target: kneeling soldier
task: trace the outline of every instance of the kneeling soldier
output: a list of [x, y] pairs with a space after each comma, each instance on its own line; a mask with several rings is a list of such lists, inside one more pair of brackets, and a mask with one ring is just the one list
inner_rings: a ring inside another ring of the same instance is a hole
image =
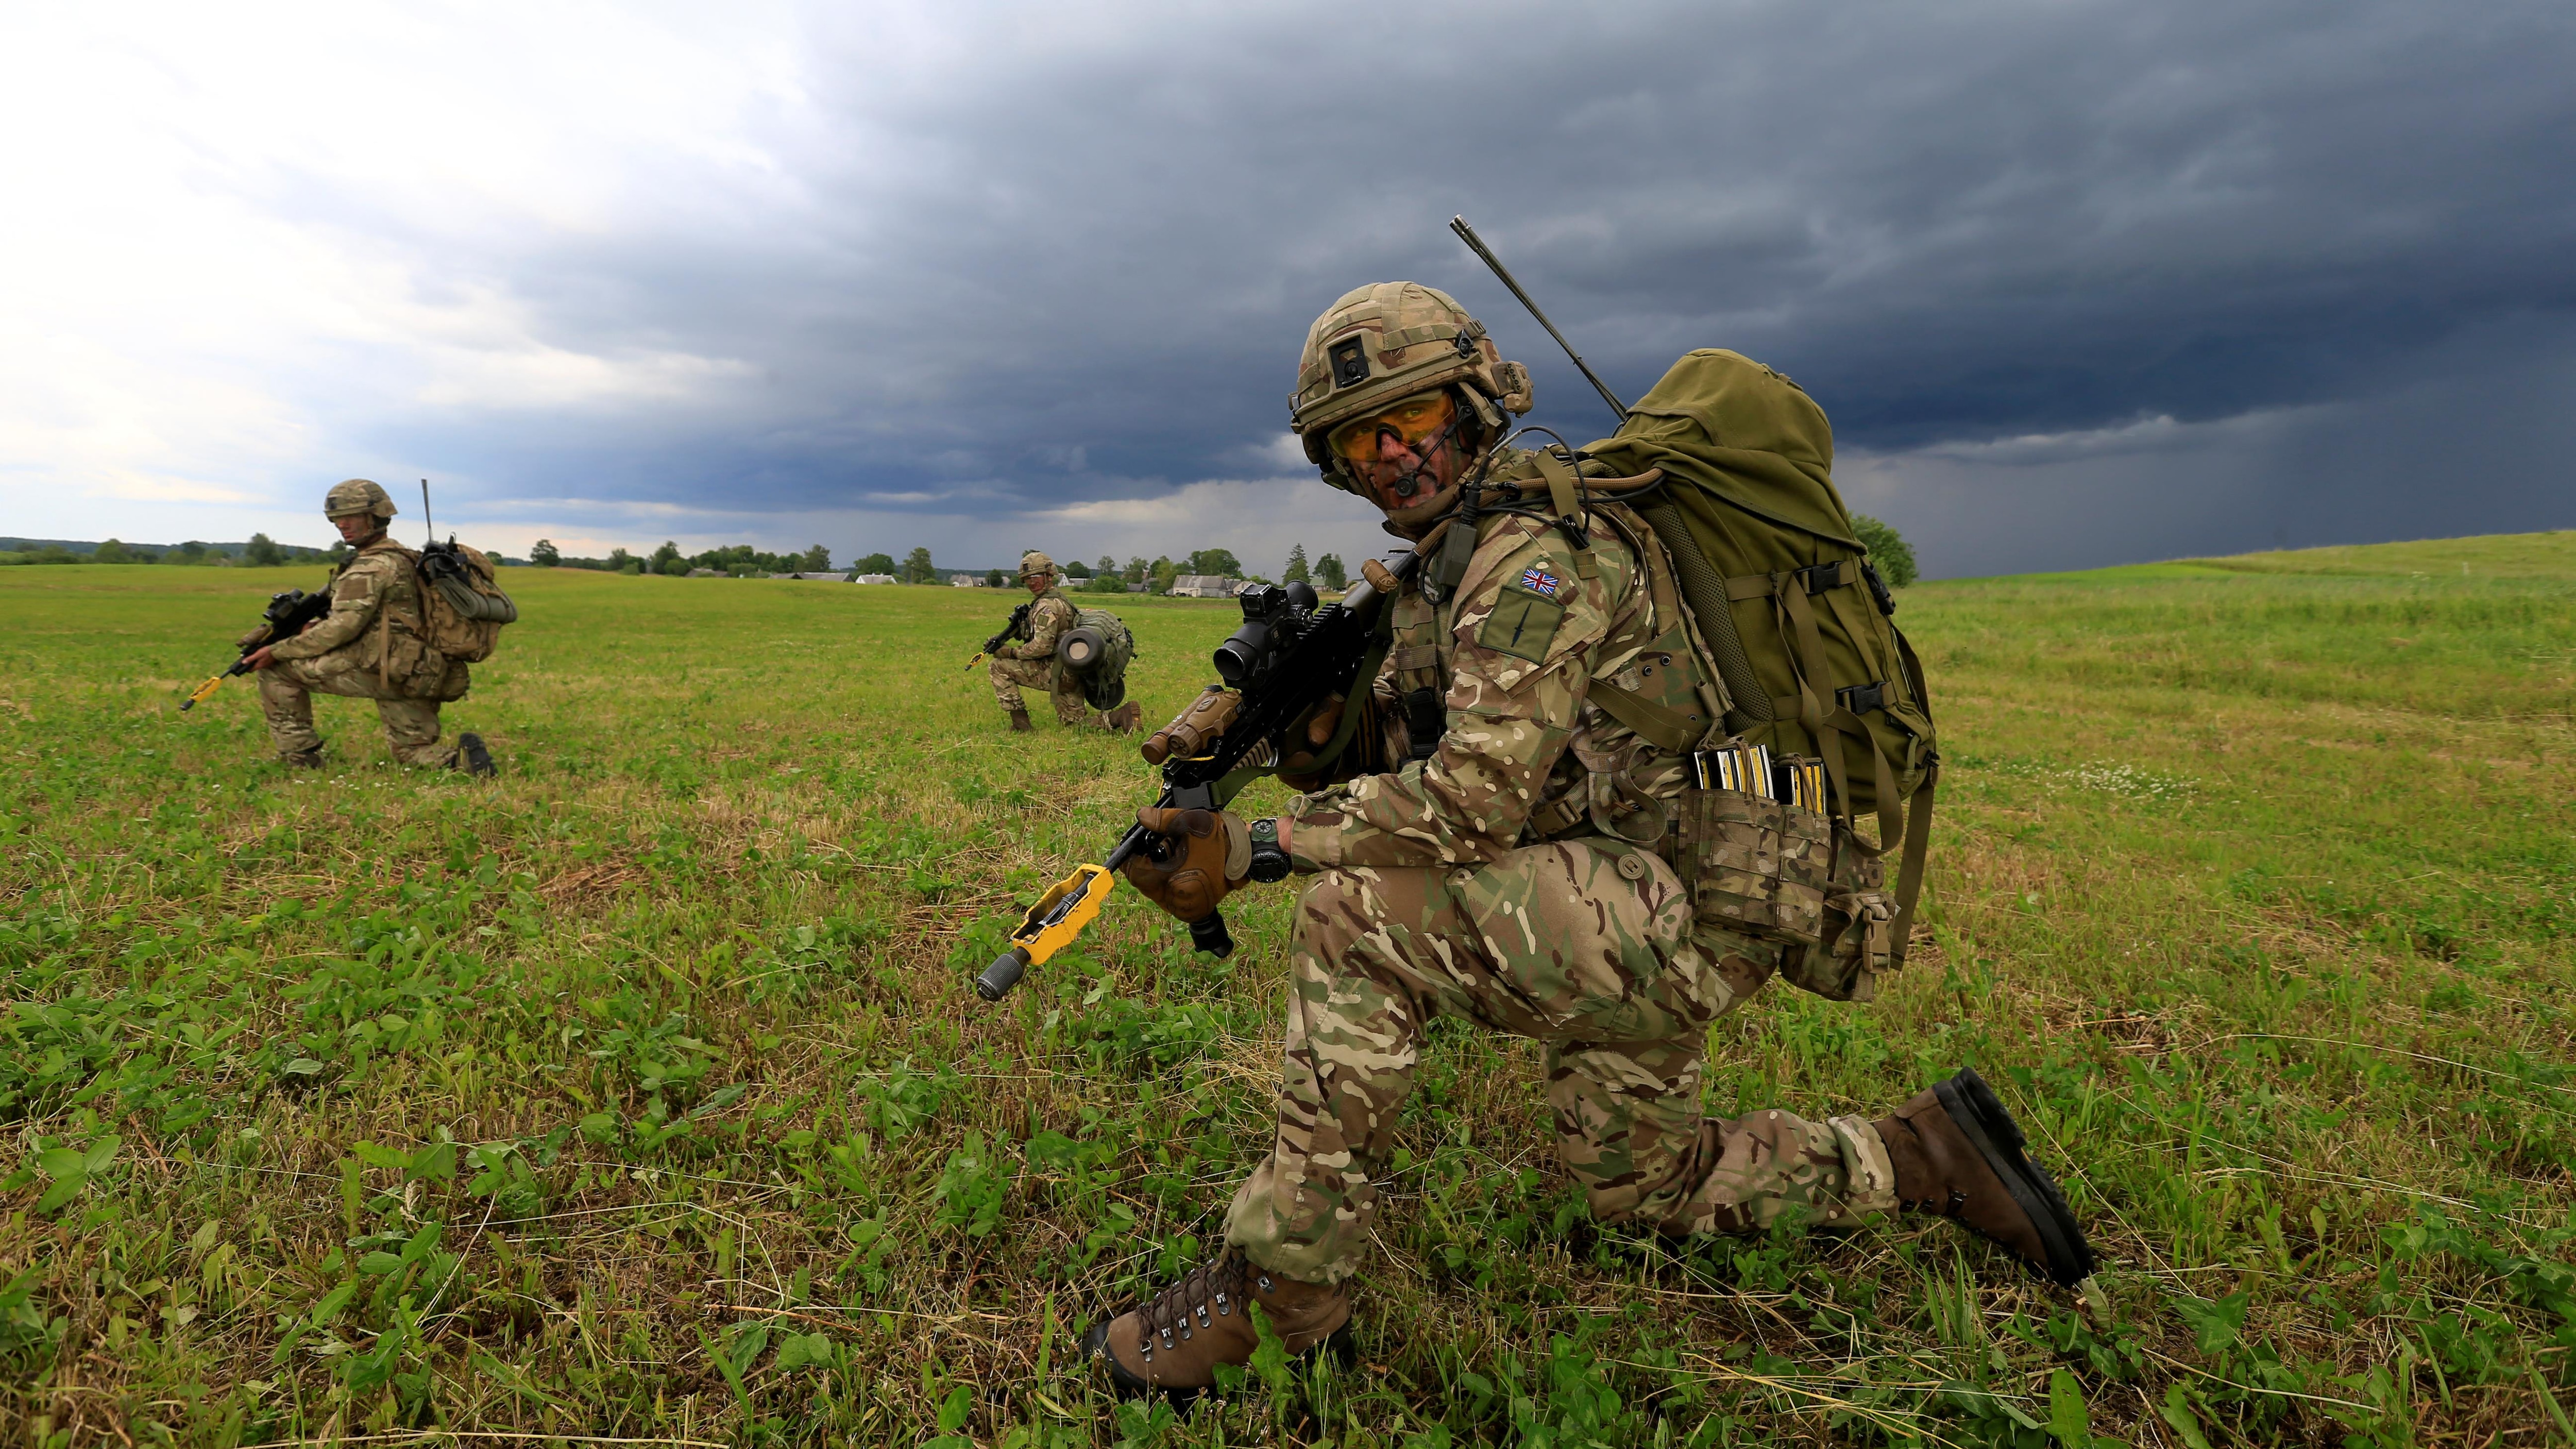
[[1032, 731], [1020, 686], [1043, 687], [1049, 692], [1059, 724], [1069, 727], [1091, 726], [1119, 733], [1133, 733], [1141, 719], [1141, 706], [1131, 701], [1105, 713], [1092, 709], [1085, 699], [1080, 680], [1056, 660], [1060, 637], [1077, 622], [1077, 607], [1062, 593], [1056, 568], [1047, 554], [1033, 549], [1024, 554], [1020, 564], [1020, 582], [1033, 596], [1033, 603], [1019, 639], [995, 648], [987, 668], [999, 704], [1008, 712], [1012, 732]]
[[371, 480], [351, 479], [334, 486], [326, 497], [325, 514], [358, 553], [333, 576], [331, 612], [296, 636], [258, 649], [246, 659], [257, 672], [263, 710], [282, 761], [296, 767], [319, 767], [324, 742], [314, 729], [311, 694], [315, 692], [375, 700], [394, 759], [408, 766], [464, 769], [476, 775], [493, 775], [494, 765], [481, 737], [468, 731], [452, 745], [440, 744], [440, 705], [464, 697], [470, 684], [468, 666], [430, 650], [417, 557], [388, 536], [387, 524], [397, 511], [387, 493]]
[[[1257, 1347], [1247, 1308], [1259, 1302], [1291, 1352], [1311, 1348], [1345, 1324], [1398, 1122], [1431, 1018], [1445, 1013], [1542, 1042], [1560, 1156], [1599, 1219], [1679, 1234], [1757, 1231], [1792, 1213], [1828, 1228], [1907, 1208], [1953, 1217], [2064, 1284], [2090, 1272], [2091, 1253], [2049, 1176], [2025, 1158], [2015, 1123], [1975, 1073], [1963, 1071], [1883, 1116], [1810, 1120], [1776, 1109], [1727, 1120], [1703, 1117], [1700, 1079], [1709, 1023], [1755, 994], [1779, 966], [1780, 947], [1694, 919], [1690, 899], [1636, 807], [1679, 798], [1687, 760], [1622, 723], [1630, 704], [1709, 718], [1683, 654], [1660, 671], [1632, 666], [1685, 625], [1662, 546], [1630, 509], [1598, 504], [1581, 542], [1528, 509], [1486, 513], [1464, 572], [1444, 591], [1417, 578], [1389, 603], [1395, 638], [1376, 688], [1379, 772], [1302, 794], [1276, 819], [1149, 808], [1139, 818], [1176, 845], [1162, 861], [1132, 858], [1128, 878], [1178, 920], [1198, 921], [1246, 882], [1312, 875], [1296, 913], [1282, 1084], [1271, 1153], [1234, 1193], [1218, 1258], [1088, 1334], [1118, 1389], [1191, 1394]], [[1530, 404], [1525, 370], [1502, 362], [1480, 326], [1444, 294], [1410, 283], [1353, 291], [1315, 323], [1301, 364], [1293, 423], [1329, 482], [1367, 498], [1416, 539], [1455, 508], [1461, 478]]]

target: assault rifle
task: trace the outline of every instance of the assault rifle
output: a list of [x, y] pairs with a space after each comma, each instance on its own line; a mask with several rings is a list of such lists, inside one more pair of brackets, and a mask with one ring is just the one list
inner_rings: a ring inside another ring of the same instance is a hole
[[965, 668], [969, 672], [1012, 639], [1022, 635], [1035, 600], [1034, 598], [1017, 606], [1004, 627], [986, 640], [977, 654], [970, 659]]
[[[1377, 622], [1384, 603], [1418, 568], [1431, 538], [1390, 567], [1369, 560], [1366, 580], [1329, 607], [1305, 583], [1247, 588], [1239, 597], [1244, 624], [1215, 651], [1214, 665], [1222, 683], [1210, 686], [1177, 718], [1143, 742], [1144, 757], [1163, 771], [1159, 807], [1221, 810], [1246, 785], [1306, 748], [1307, 740], [1290, 738], [1318, 706], [1337, 694], [1347, 701], [1334, 737], [1295, 765], [1300, 770], [1327, 765], [1347, 747], [1364, 712], [1359, 702], [1386, 647]], [[1028, 909], [1004, 952], [975, 982], [984, 1000], [999, 1001], [1028, 970], [1068, 944], [1095, 918], [1122, 865], [1140, 850], [1156, 861], [1167, 858], [1168, 841], [1133, 824], [1099, 864], [1081, 864]], [[1231, 954], [1234, 944], [1220, 912], [1188, 924], [1196, 948], [1221, 957]]]
[[250, 672], [249, 656], [265, 646], [295, 637], [308, 625], [323, 618], [330, 611], [332, 596], [328, 589], [309, 594], [299, 589], [276, 593], [263, 613], [264, 627], [240, 647], [241, 659], [195, 688], [179, 707], [184, 712], [214, 693], [225, 679]]

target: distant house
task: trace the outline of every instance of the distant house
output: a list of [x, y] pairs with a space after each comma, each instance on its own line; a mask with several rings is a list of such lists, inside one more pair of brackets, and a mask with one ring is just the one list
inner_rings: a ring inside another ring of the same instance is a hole
[[949, 581], [954, 588], [986, 587], [986, 579], [980, 575], [960, 573], [952, 575]]
[[851, 582], [862, 584], [894, 584], [898, 582], [897, 576], [889, 574], [859, 574], [852, 577]]
[[703, 567], [696, 567], [689, 570], [686, 576], [691, 578], [714, 577], [722, 576], [719, 570]]
[[1150, 589], [1150, 583], [1139, 582], [1126, 584], [1126, 591], [1135, 594], [1147, 593]]
[[788, 577], [801, 580], [820, 581], [842, 581], [848, 576], [840, 571], [806, 571], [785, 575]]
[[1221, 576], [1199, 575], [1176, 575], [1168, 592], [1173, 597], [1208, 598], [1230, 598], [1240, 591], [1244, 581]]

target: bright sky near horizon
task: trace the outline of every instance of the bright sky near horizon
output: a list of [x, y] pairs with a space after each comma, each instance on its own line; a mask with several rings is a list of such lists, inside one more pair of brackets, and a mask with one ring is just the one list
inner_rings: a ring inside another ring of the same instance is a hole
[[1354, 554], [1383, 542], [1365, 508], [1319, 484], [1285, 432], [1285, 394], [1306, 323], [1349, 286], [1404, 275], [1455, 291], [1539, 377], [1539, 420], [1579, 439], [1607, 430], [1588, 389], [1443, 226], [1464, 211], [1627, 396], [1690, 346], [1731, 345], [1795, 374], [1836, 419], [1846, 496], [1905, 529], [1936, 576], [2269, 547], [2576, 525], [2576, 11], [2562, 4], [1879, 4], [783, 5], [18, 5], [0, 14], [0, 448], [0, 534], [327, 541], [318, 498], [339, 477], [374, 476], [406, 504], [432, 478], [442, 527], [515, 554], [543, 535], [572, 552], [740, 541], [993, 564], [1032, 544], [1083, 559], [1223, 546], [1270, 570], [1292, 542]]

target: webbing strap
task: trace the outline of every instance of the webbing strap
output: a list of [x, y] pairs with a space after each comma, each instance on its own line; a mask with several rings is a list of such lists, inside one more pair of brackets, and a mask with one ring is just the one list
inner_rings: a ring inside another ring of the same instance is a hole
[[1699, 742], [1708, 732], [1707, 721], [1696, 715], [1684, 715], [1603, 680], [1595, 680], [1585, 696], [1622, 724], [1666, 753], [1683, 753]]
[[1577, 795], [1568, 795], [1535, 808], [1530, 814], [1524, 827], [1525, 833], [1538, 840], [1552, 840], [1584, 823], [1588, 817], [1588, 809]]
[[1590, 550], [1579, 494], [1579, 476], [1568, 462], [1551, 451], [1542, 450], [1534, 455], [1537, 468], [1547, 485], [1556, 522], [1573, 551], [1576, 571], [1581, 578], [1597, 578], [1597, 566]]
[[[1907, 808], [1908, 820], [1896, 891], [1897, 910], [1891, 925], [1891, 968], [1902, 966], [1910, 939], [1910, 928], [1924, 874], [1939, 763], [1936, 750], [1924, 762], [1924, 774]], [[1900, 662], [1917, 707], [1929, 721], [1931, 709], [1925, 677], [1919, 659], [1903, 632], [1890, 626], [1899, 650]]]
[[1937, 756], [1926, 764], [1924, 775], [1907, 809], [1908, 821], [1895, 891], [1897, 909], [1890, 925], [1890, 969], [1903, 966], [1910, 940], [1910, 929], [1924, 873], [1938, 772]]
[[1838, 704], [1828, 713], [1812, 680], [1822, 675], [1824, 653], [1806, 589], [1784, 586], [1778, 597], [1792, 624], [1793, 659], [1801, 690], [1801, 722], [1819, 748], [1838, 799], [1847, 805], [1851, 798], [1843, 750], [1844, 736], [1855, 736], [1869, 748], [1882, 850], [1901, 835], [1905, 826], [1904, 803], [1897, 798], [1893, 772], [1883, 750], [1863, 719]]
[[1726, 581], [1727, 597], [1737, 601], [1786, 595], [1793, 591], [1811, 595], [1853, 585], [1864, 577], [1853, 560], [1787, 570], [1780, 573], [1739, 576]]

